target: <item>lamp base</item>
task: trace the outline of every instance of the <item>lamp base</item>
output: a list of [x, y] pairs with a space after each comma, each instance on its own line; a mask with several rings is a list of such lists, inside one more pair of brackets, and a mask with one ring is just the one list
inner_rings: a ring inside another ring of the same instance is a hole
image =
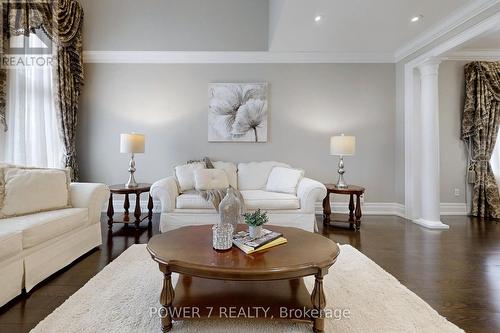
[[343, 176], [345, 172], [343, 158], [341, 155], [340, 158], [338, 167], [338, 171], [339, 177], [336, 186], [336, 187], [340, 189], [344, 189], [348, 188], [348, 185], [345, 183], [344, 178]]
[[128, 188], [134, 188], [138, 187], [138, 184], [135, 179], [134, 174], [136, 170], [135, 165], [134, 154], [132, 154], [131, 157], [131, 159], [129, 163], [129, 168], [128, 170], [130, 174], [128, 182], [124, 185]]

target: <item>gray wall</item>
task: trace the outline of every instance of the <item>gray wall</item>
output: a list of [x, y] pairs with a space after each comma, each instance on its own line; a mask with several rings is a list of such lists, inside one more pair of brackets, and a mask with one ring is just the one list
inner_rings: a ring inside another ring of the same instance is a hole
[[[464, 92], [464, 65], [468, 62], [462, 61], [445, 61], [440, 65], [439, 74], [440, 113], [439, 111], [440, 134], [441, 202], [450, 203], [466, 203], [465, 190], [465, 177], [467, 165], [467, 155], [465, 147], [460, 138], [461, 128], [461, 115], [463, 110]], [[454, 188], [460, 189], [460, 196], [454, 196]]]
[[80, 0], [85, 12], [85, 17], [83, 34], [85, 50], [118, 50], [133, 51], [137, 50], [188, 51], [252, 51], [268, 50], [268, 0], [212, 0], [208, 1], [190, 0]]
[[[109, 184], [124, 182], [127, 177], [128, 156], [119, 154], [119, 133], [134, 131], [145, 133], [147, 137], [147, 153], [137, 157], [137, 180], [151, 182], [171, 174], [174, 165], [207, 155], [215, 159], [238, 161], [278, 160], [306, 170], [306, 175], [324, 182], [336, 181], [336, 158], [329, 155], [329, 136], [343, 132], [357, 136], [357, 151], [355, 156], [346, 158], [346, 180], [352, 183], [365, 185], [367, 189], [366, 202], [394, 202], [395, 102], [395, 66], [390, 64], [288, 64], [164, 65], [86, 64], [86, 85], [82, 94], [78, 140], [79, 161], [83, 180], [104, 182]], [[270, 85], [269, 142], [261, 144], [207, 143], [207, 85], [211, 82], [256, 82], [268, 81]]]

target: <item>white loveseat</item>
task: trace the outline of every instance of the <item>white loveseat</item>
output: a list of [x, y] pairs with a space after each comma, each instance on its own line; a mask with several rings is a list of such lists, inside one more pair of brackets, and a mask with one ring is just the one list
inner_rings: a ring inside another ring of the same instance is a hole
[[109, 196], [109, 190], [105, 184], [73, 183], [70, 186], [70, 194], [71, 208], [67, 208], [8, 218], [0, 219], [0, 307], [19, 294], [24, 287], [27, 292], [43, 280], [75, 260], [92, 249], [102, 244], [100, 221], [101, 207]]
[[[270, 162], [261, 162], [239, 163], [237, 167], [233, 164], [234, 174], [231, 176], [231, 168], [225, 168], [229, 179], [234, 179], [232, 186], [237, 188], [243, 196], [247, 210], [252, 211], [259, 208], [268, 212], [269, 224], [274, 225], [296, 227], [312, 232], [316, 230], [315, 207], [316, 202], [323, 200], [326, 195], [326, 188], [322, 183], [305, 177], [300, 180], [294, 194], [265, 191], [269, 175], [274, 167], [291, 167], [283, 163], [268, 161]], [[166, 232], [184, 226], [193, 225], [214, 224], [218, 222], [219, 217], [211, 202], [206, 201], [193, 190], [186, 191], [181, 193], [175, 175], [155, 182], [150, 189], [153, 199], [161, 201], [161, 209], [160, 232]], [[214, 162], [215, 168], [218, 168], [218, 162]], [[227, 165], [229, 162], [219, 162]]]

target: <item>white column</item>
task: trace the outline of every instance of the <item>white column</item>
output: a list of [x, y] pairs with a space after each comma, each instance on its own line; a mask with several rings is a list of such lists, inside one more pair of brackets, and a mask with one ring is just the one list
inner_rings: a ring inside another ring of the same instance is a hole
[[440, 220], [440, 193], [439, 130], [439, 105], [438, 82], [438, 73], [439, 65], [441, 61], [433, 58], [428, 60], [419, 66], [421, 78], [421, 97], [420, 128], [421, 156], [420, 180], [421, 187], [420, 196], [420, 218], [415, 221], [417, 223], [428, 228], [435, 229], [448, 229], [450, 226], [443, 224]]

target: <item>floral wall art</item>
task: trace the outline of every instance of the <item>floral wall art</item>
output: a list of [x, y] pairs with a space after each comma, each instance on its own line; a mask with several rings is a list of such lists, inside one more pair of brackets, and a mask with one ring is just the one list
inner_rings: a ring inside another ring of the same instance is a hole
[[268, 106], [267, 97], [268, 83], [213, 83], [209, 85], [209, 106], [208, 129], [208, 140], [211, 142], [267, 142]]

